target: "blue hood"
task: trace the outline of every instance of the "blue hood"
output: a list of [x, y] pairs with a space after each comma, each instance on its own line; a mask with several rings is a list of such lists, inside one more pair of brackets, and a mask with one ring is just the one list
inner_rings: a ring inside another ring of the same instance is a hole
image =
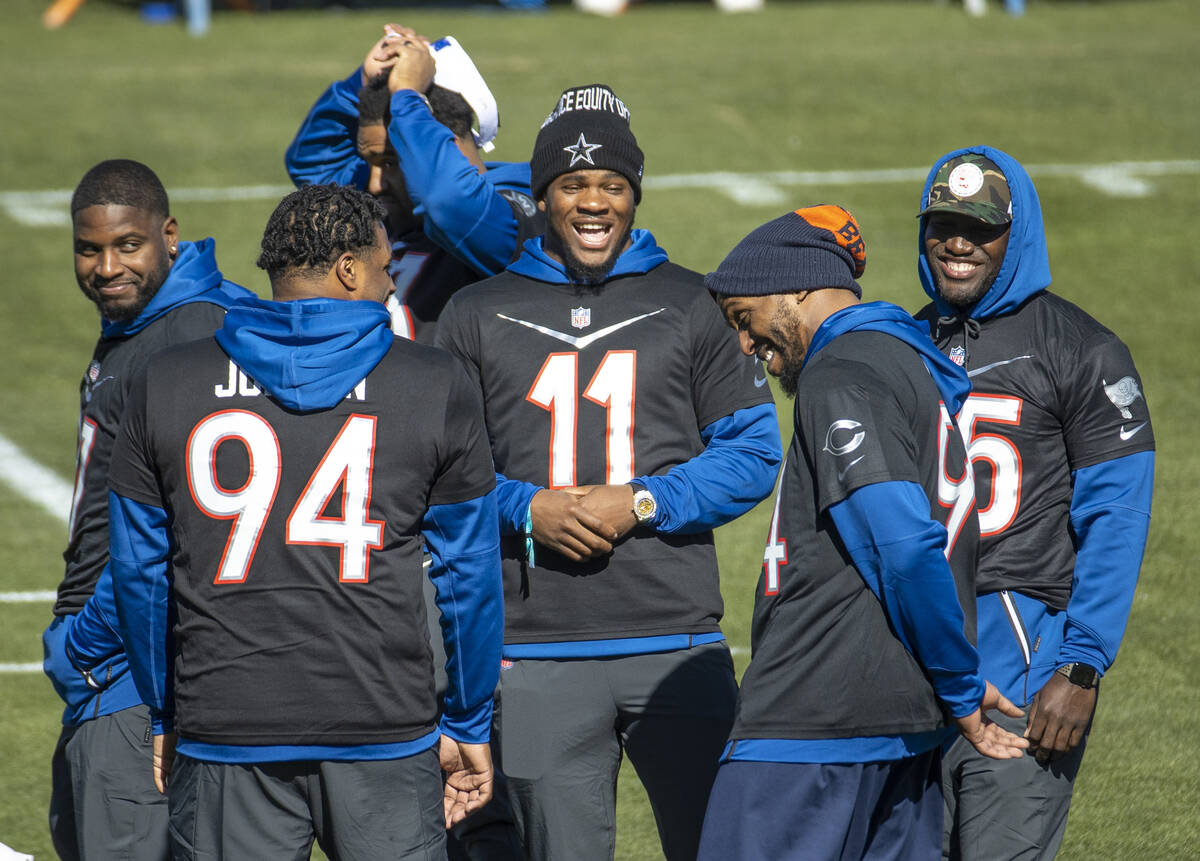
[[[634, 229], [631, 233], [632, 244], [618, 258], [606, 280], [630, 274], [643, 274], [667, 261], [667, 252], [658, 246], [653, 236], [648, 230]], [[549, 283], [566, 284], [571, 283], [564, 266], [546, 254], [543, 247], [543, 236], [525, 240], [521, 256], [507, 267], [514, 273]]]
[[215, 333], [216, 340], [238, 367], [285, 407], [302, 413], [328, 408], [338, 403], [378, 364], [394, 342], [390, 316], [383, 304], [364, 300], [306, 299], [279, 303], [250, 297], [229, 308], [222, 327]]
[[930, 339], [927, 325], [919, 322], [900, 307], [886, 302], [872, 302], [850, 306], [831, 315], [818, 328], [804, 358], [804, 366], [821, 349], [841, 335], [854, 331], [872, 331], [884, 333], [900, 339], [917, 351], [933, 379], [950, 414], [956, 416], [971, 388], [966, 372], [942, 353]]
[[925, 216], [919, 218], [918, 245], [918, 271], [925, 292], [933, 299], [940, 314], [944, 316], [958, 316], [962, 314], [973, 319], [982, 320], [1011, 312], [1035, 294], [1049, 287], [1051, 280], [1040, 202], [1032, 181], [1019, 163], [1003, 151], [986, 146], [974, 146], [950, 152], [936, 160], [925, 181], [919, 206], [923, 209], [938, 167], [950, 158], [967, 153], [981, 154], [995, 162], [1003, 172], [1011, 191], [1013, 216], [1005, 258], [994, 282], [987, 292], [974, 307], [962, 312], [938, 297], [924, 249]]
[[216, 263], [214, 239], [207, 238], [198, 242], [179, 242], [179, 252], [166, 279], [145, 309], [134, 320], [119, 322], [102, 319], [102, 338], [127, 337], [136, 333], [164, 314], [177, 307], [194, 302], [207, 302], [227, 308], [240, 299], [253, 297], [254, 293], [239, 285], [225, 280]]
[[529, 194], [529, 190], [531, 179], [531, 170], [528, 162], [485, 162], [487, 170], [483, 175], [486, 182], [495, 187], [510, 188]]

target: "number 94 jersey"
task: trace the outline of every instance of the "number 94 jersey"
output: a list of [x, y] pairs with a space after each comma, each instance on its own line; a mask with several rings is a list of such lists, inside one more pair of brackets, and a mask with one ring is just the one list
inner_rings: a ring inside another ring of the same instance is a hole
[[174, 668], [177, 729], [183, 737], [214, 744], [337, 745], [382, 744], [409, 741], [433, 730], [437, 712], [422, 592], [422, 521], [428, 507], [478, 498], [495, 486], [477, 391], [454, 359], [441, 351], [397, 339], [382, 360], [341, 402], [329, 409], [300, 413], [286, 409], [260, 390], [210, 338], [161, 353], [136, 385], [110, 472], [110, 487], [124, 497], [168, 510], [173, 522], [172, 588], [176, 610]]

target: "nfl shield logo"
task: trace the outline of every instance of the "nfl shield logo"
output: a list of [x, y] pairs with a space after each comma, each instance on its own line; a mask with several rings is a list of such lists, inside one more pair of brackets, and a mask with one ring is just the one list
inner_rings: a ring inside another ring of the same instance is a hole
[[960, 367], [964, 365], [966, 354], [966, 349], [962, 346], [953, 346], [949, 354], [950, 360]]
[[590, 308], [579, 307], [571, 310], [571, 325], [573, 328], [582, 329], [590, 326], [591, 320], [591, 313]]
[[100, 365], [99, 361], [93, 359], [87, 370], [87, 378], [89, 383], [94, 385], [98, 379], [100, 374]]

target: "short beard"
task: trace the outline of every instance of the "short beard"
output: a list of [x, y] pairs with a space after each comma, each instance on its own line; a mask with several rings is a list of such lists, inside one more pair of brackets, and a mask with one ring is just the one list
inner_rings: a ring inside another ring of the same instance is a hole
[[786, 355], [783, 359], [783, 366], [778, 380], [780, 388], [787, 398], [794, 399], [797, 393], [799, 378], [803, 365], [803, 357], [798, 361]]
[[131, 304], [108, 310], [102, 300], [98, 298], [93, 300], [97, 306], [103, 318], [110, 322], [122, 323], [134, 320], [142, 313], [159, 291], [169, 274], [172, 263], [171, 258], [164, 256], [163, 262], [148, 274], [142, 288], [137, 294], [135, 301]]
[[632, 219], [605, 260], [598, 264], [589, 265], [578, 258], [572, 249], [556, 231], [554, 227], [550, 225], [549, 230], [560, 255], [569, 280], [573, 284], [585, 286], [598, 286], [604, 283], [630, 238], [633, 225]]

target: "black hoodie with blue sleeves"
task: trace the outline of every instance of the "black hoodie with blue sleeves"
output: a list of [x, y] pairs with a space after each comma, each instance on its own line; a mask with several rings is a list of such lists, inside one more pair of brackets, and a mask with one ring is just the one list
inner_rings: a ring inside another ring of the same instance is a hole
[[1145, 545], [1153, 483], [1154, 443], [1142, 382], [1127, 348], [1114, 334], [1081, 309], [1049, 291], [1051, 277], [1040, 202], [1030, 177], [1015, 159], [994, 147], [974, 146], [949, 152], [933, 163], [918, 203], [923, 208], [939, 166], [955, 156], [975, 152], [992, 160], [1003, 172], [1011, 192], [1012, 218], [1004, 260], [987, 292], [970, 308], [956, 308], [939, 297], [924, 247], [925, 217], [918, 219], [918, 275], [933, 303], [918, 313], [940, 349], [965, 367], [974, 391], [958, 419], [975, 463], [982, 545], [978, 582], [979, 644], [984, 675], [1015, 703], [1028, 703], [1058, 666], [1079, 660], [1103, 671], [1112, 663], [1123, 634]]

